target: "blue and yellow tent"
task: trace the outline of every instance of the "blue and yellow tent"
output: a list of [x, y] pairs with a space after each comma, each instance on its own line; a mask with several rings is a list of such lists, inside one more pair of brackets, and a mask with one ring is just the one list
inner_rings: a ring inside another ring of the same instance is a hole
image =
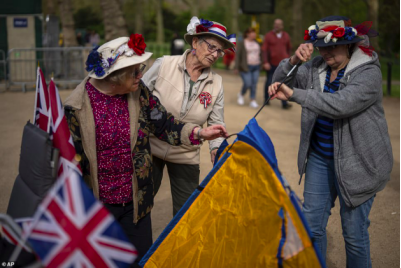
[[301, 211], [298, 199], [286, 183], [279, 171], [273, 145], [269, 137], [258, 125], [255, 119], [252, 119], [230, 147], [227, 142], [223, 143], [218, 152], [219, 158], [212, 170], [165, 229], [146, 255], [142, 259], [140, 264], [145, 268], [178, 267], [182, 268], [189, 267], [231, 267], [251, 268], [260, 267], [324, 267], [320, 255], [311, 240], [311, 235]]

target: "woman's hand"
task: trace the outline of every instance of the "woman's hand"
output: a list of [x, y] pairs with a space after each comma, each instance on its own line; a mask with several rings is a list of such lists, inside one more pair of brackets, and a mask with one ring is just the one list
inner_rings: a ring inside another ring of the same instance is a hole
[[263, 64], [263, 67], [266, 71], [270, 71], [271, 69], [271, 65], [267, 62]]
[[[200, 139], [211, 140], [221, 137], [227, 138], [228, 136], [228, 134], [224, 126], [220, 125], [214, 125], [210, 126], [201, 130], [199, 134], [199, 137], [196, 138]], [[195, 133], [198, 133], [198, 128], [194, 129]]]
[[279, 82], [275, 82], [269, 86], [268, 93], [269, 91], [269, 96], [271, 96], [271, 100], [277, 98], [280, 100], [282, 100], [287, 101], [293, 94], [293, 90], [291, 89], [286, 85], [284, 83], [280, 86], [281, 83]]
[[301, 44], [297, 49], [295, 52], [295, 53], [290, 59], [290, 63], [293, 65], [295, 65], [299, 63], [299, 61], [306, 62], [310, 60], [314, 49], [313, 46], [313, 44], [309, 43], [305, 43], [307, 44]]
[[214, 149], [210, 152], [211, 156], [211, 161], [213, 165], [216, 157], [217, 151], [219, 149]]

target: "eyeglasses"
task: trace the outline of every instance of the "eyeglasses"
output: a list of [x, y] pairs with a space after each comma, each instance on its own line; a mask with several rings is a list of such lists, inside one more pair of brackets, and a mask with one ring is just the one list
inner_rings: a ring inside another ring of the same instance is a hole
[[337, 48], [337, 45], [331, 45], [333, 46], [318, 47], [315, 48], [319, 51], [331, 51]]
[[135, 69], [135, 71], [130, 75], [134, 78], [136, 78], [141, 74], [143, 74], [144, 69], [145, 71], [146, 65], [144, 64], [140, 64], [139, 68]]
[[202, 40], [207, 44], [208, 48], [208, 51], [212, 53], [216, 52], [217, 50], [217, 53], [218, 57], [222, 57], [226, 54], [225, 53], [222, 49], [218, 49], [216, 46], [212, 45], [205, 40]]

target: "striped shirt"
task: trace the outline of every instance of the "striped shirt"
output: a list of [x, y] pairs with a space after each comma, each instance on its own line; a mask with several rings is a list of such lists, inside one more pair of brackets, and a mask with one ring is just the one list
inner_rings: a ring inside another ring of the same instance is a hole
[[[312, 134], [311, 147], [313, 151], [324, 157], [329, 159], [333, 159], [334, 154], [333, 135], [333, 119], [323, 116], [319, 115], [315, 124], [314, 129]], [[326, 75], [325, 83], [323, 93], [335, 93], [339, 88], [340, 82], [339, 84], [340, 79], [344, 76], [346, 66], [338, 72], [336, 79], [332, 82], [330, 82], [331, 70], [329, 66]]]

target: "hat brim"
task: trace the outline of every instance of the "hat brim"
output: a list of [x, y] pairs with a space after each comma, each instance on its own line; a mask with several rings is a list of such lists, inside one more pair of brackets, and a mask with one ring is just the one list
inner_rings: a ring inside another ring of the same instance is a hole
[[336, 42], [334, 42], [331, 40], [327, 43], [324, 42], [324, 39], [319, 39], [314, 41], [310, 40], [308, 40], [304, 43], [312, 43], [314, 47], [324, 47], [336, 45], [343, 45], [356, 43], [363, 40], [363, 39], [357, 36], [353, 38], [355, 39], [349, 40], [339, 40]]
[[217, 34], [209, 32], [200, 32], [202, 33], [188, 34], [188, 33], [184, 35], [184, 38], [187, 43], [191, 46], [192, 46], [192, 41], [193, 37], [206, 36], [210, 36], [216, 38], [224, 43], [223, 48], [224, 46], [224, 49], [234, 48], [235, 46], [233, 43], [221, 36]]
[[136, 65], [142, 63], [146, 61], [151, 57], [153, 53], [148, 52], [144, 52], [141, 56], [135, 55], [129, 57], [124, 55], [120, 57], [114, 65], [108, 70], [107, 70], [103, 76], [97, 76], [93, 70], [89, 73], [89, 77], [97, 79], [103, 79], [115, 71], [131, 66]]

